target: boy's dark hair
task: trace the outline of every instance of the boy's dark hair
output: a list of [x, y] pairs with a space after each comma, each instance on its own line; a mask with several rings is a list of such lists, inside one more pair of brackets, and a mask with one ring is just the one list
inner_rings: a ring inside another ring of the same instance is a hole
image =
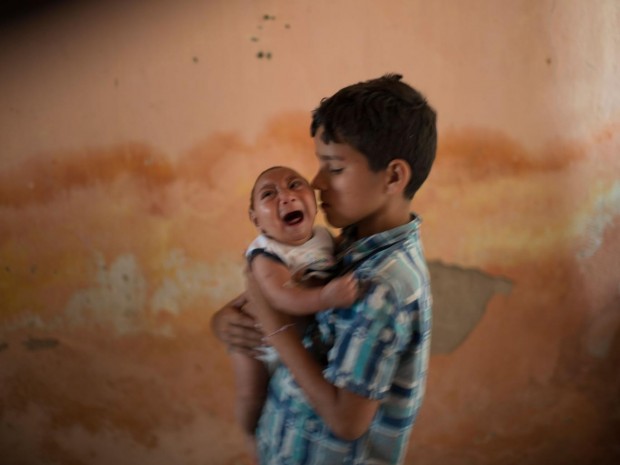
[[403, 159], [411, 166], [412, 175], [403, 195], [411, 199], [428, 176], [435, 158], [437, 142], [436, 113], [421, 93], [402, 81], [402, 74], [387, 74], [381, 77], [345, 87], [330, 97], [322, 99], [320, 105], [312, 112], [311, 134], [314, 138], [320, 127], [323, 127], [322, 140], [326, 143], [347, 143], [363, 154], [368, 160], [370, 169], [376, 172], [385, 169], [393, 159]]

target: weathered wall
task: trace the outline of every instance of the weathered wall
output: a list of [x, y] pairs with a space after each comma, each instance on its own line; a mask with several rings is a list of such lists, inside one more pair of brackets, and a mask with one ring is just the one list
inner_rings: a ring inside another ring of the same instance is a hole
[[396, 70], [427, 95], [439, 112], [440, 144], [436, 168], [413, 206], [424, 217], [423, 236], [432, 268], [436, 306], [434, 339], [427, 399], [414, 431], [407, 464], [618, 464], [620, 428], [620, 104], [620, 3], [609, 1], [340, 1], [216, 0], [202, 2], [154, 1], [62, 2], [1, 23], [0, 46], [0, 455], [6, 464], [239, 463], [241, 441], [232, 419], [232, 382], [225, 351], [214, 339], [207, 325], [214, 310], [241, 289], [241, 252], [254, 233], [246, 217], [247, 198], [254, 176], [267, 165], [286, 162], [310, 176], [316, 167], [308, 132], [309, 110], [343, 85]]

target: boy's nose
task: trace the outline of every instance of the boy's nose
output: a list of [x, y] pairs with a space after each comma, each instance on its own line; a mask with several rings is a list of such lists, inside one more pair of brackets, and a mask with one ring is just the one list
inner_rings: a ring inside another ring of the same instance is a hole
[[321, 190], [323, 185], [322, 178], [322, 170], [319, 170], [310, 183], [312, 188], [316, 190]]

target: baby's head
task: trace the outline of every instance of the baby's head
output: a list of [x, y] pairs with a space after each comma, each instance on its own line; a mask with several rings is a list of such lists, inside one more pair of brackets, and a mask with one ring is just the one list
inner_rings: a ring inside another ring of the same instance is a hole
[[275, 166], [263, 171], [256, 180], [251, 194], [249, 214], [252, 221], [260, 232], [281, 243], [289, 245], [300, 245], [312, 238], [314, 221], [317, 211], [317, 206], [314, 191], [308, 181], [291, 168], [279, 166]]

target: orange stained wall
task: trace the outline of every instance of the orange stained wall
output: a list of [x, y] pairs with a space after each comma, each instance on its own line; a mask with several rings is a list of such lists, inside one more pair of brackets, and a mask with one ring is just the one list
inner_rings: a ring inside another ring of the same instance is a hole
[[267, 166], [287, 163], [310, 177], [316, 168], [308, 127], [309, 115], [320, 99], [351, 83], [396, 71], [425, 94], [438, 111], [440, 138], [435, 169], [413, 205], [423, 219], [423, 239], [431, 267], [435, 305], [433, 347], [426, 399], [412, 435], [406, 464], [611, 464], [620, 461], [620, 124], [620, 4], [611, 0], [436, 1], [302, 0], [123, 1], [49, 2], [0, 22], [0, 454], [3, 463], [116, 464], [237, 464], [242, 458], [242, 439], [233, 421], [233, 383], [226, 353], [208, 329], [212, 312], [242, 289], [242, 251], [255, 233], [247, 217], [247, 201], [254, 176]]

